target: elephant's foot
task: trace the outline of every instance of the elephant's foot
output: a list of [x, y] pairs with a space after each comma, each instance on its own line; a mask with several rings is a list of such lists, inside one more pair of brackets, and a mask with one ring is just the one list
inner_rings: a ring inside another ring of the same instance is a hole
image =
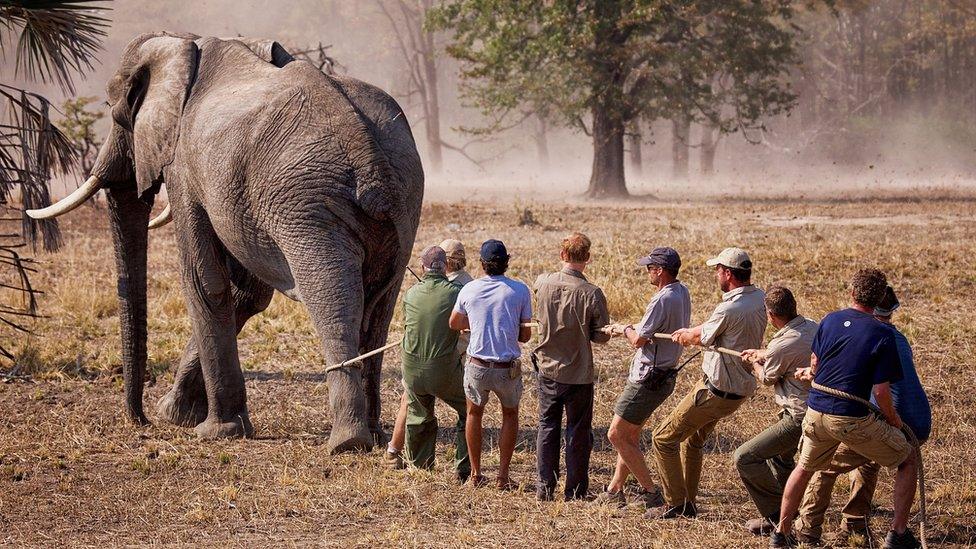
[[156, 413], [162, 419], [172, 424], [185, 427], [194, 427], [206, 420], [208, 412], [207, 400], [197, 400], [188, 398], [184, 396], [178, 397], [174, 388], [158, 401], [156, 407]]
[[335, 424], [334, 425], [330, 435], [327, 447], [331, 454], [336, 454], [353, 451], [367, 451], [371, 450], [374, 444], [374, 436], [363, 422], [350, 421], [352, 422]]
[[204, 421], [196, 426], [194, 430], [199, 437], [204, 439], [223, 438], [249, 438], [254, 436], [254, 429], [247, 415], [243, 414], [235, 417], [229, 421], [221, 421], [216, 418], [208, 418]]

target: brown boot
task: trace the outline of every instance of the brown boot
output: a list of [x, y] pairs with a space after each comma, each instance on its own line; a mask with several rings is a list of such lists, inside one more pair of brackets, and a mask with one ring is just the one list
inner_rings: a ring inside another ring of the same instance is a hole
[[768, 536], [775, 530], [778, 520], [774, 522], [769, 518], [758, 518], [747, 520], [744, 527], [754, 535], [759, 536]]

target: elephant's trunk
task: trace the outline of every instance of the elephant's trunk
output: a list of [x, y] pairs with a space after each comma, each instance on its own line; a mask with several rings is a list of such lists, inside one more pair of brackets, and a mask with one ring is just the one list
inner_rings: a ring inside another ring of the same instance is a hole
[[127, 413], [131, 420], [138, 424], [148, 424], [143, 411], [143, 389], [147, 358], [147, 263], [148, 223], [151, 206], [139, 199], [133, 183], [128, 189], [110, 188], [107, 192], [118, 279], [119, 313], [121, 334], [124, 386]]

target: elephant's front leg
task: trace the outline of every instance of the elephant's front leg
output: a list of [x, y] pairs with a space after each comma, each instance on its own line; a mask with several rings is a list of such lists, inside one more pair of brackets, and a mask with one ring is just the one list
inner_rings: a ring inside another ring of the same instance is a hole
[[183, 210], [187, 214], [174, 216], [177, 224], [182, 261], [181, 277], [189, 315], [192, 323], [194, 341], [199, 357], [208, 406], [206, 419], [194, 428], [202, 438], [253, 436], [253, 428], [248, 416], [244, 378], [239, 363], [236, 335], [237, 333], [233, 292], [226, 253], [216, 236], [206, 214], [202, 209], [191, 206]]
[[[195, 340], [191, 337], [181, 358], [172, 389], [160, 399], [157, 405], [157, 415], [170, 423], [187, 427], [194, 427], [204, 421], [208, 414], [208, 400], [198, 351]], [[236, 330], [238, 334], [249, 319], [267, 308], [273, 296], [273, 288], [262, 282], [250, 273], [232, 257], [228, 257], [234, 302]]]

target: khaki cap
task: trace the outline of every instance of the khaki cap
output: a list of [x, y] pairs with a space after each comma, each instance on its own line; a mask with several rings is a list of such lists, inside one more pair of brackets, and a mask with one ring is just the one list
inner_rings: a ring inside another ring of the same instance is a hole
[[463, 243], [455, 239], [447, 239], [440, 243], [439, 247], [443, 249], [446, 253], [447, 257], [451, 258], [465, 260], [465, 249]]
[[734, 247], [730, 247], [725, 249], [717, 256], [706, 261], [706, 265], [711, 266], [722, 265], [729, 268], [748, 270], [752, 270], [752, 263], [747, 253], [740, 248]]

